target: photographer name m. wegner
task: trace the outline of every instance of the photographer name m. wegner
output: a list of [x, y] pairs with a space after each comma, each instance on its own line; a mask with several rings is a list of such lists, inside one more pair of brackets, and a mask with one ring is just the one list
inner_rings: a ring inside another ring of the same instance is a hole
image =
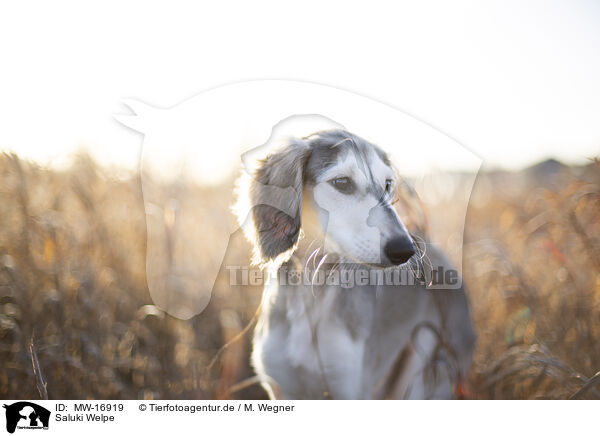
[[320, 286], [324, 285], [337, 286], [348, 289], [357, 286], [413, 286], [417, 284], [423, 284], [430, 289], [459, 289], [462, 285], [461, 277], [457, 270], [441, 266], [428, 270], [425, 275], [416, 273], [412, 270], [402, 268], [372, 269], [364, 268], [360, 266], [341, 269], [315, 269], [305, 268], [302, 272], [284, 265], [277, 272], [267, 269], [253, 268], [245, 266], [225, 266], [229, 273], [229, 285], [234, 286], [263, 286], [268, 283], [277, 283], [281, 286], [308, 286], [313, 285]]

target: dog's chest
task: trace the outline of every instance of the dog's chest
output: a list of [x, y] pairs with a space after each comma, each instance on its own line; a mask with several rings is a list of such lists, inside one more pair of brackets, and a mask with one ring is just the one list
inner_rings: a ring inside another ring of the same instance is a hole
[[375, 299], [374, 293], [369, 290], [330, 288], [320, 289], [317, 295], [312, 290], [296, 288], [292, 291], [282, 288], [270, 309], [268, 328], [257, 332], [255, 339], [255, 350], [261, 353], [265, 370], [277, 380], [287, 397], [294, 398], [314, 398], [330, 396], [334, 398], [359, 398], [368, 395], [364, 390], [369, 385], [368, 374], [364, 366], [369, 364], [367, 353], [367, 343], [372, 333]]

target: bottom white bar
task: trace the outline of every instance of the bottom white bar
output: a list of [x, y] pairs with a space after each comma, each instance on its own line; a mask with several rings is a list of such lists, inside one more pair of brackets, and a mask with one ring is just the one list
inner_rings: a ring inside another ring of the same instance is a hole
[[109, 401], [35, 401], [23, 403], [16, 401], [1, 401], [5, 406], [0, 434], [11, 427], [16, 435], [40, 434], [31, 430], [44, 430], [42, 435], [105, 435], [109, 432], [142, 432], [146, 435], [164, 435], [174, 432], [215, 435], [228, 434], [292, 435], [343, 434], [360, 434], [371, 433], [375, 430], [406, 434], [446, 434], [475, 435], [538, 434], [542, 432], [584, 434], [596, 427], [599, 402], [595, 401], [384, 401]]

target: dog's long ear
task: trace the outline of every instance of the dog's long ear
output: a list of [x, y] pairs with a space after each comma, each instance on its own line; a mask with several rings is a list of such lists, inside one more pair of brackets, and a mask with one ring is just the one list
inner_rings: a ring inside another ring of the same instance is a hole
[[304, 180], [304, 172], [307, 160], [310, 154], [310, 148], [306, 141], [294, 140], [283, 148], [260, 161], [249, 182], [247, 194], [250, 201], [251, 213], [251, 222], [244, 225], [246, 234], [254, 245], [254, 262], [261, 264], [265, 264], [271, 261], [282, 261], [291, 255], [299, 237], [301, 223], [302, 199]]

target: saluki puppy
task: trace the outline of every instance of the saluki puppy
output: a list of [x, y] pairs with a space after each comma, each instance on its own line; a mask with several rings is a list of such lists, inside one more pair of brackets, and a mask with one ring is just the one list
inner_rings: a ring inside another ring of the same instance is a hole
[[446, 257], [422, 236], [409, 232], [392, 204], [401, 196], [400, 187], [405, 184], [396, 174], [386, 153], [378, 147], [344, 130], [330, 130], [293, 140], [261, 161], [243, 188], [239, 189], [240, 202], [249, 201], [252, 208], [249, 216], [238, 216], [247, 236], [254, 246], [255, 261], [275, 271], [276, 278], [265, 286], [261, 310], [253, 338], [252, 363], [270, 397], [291, 399], [454, 398], [456, 386], [470, 367], [475, 340], [467, 298], [463, 289], [428, 289], [429, 273], [437, 270], [454, 271]]

